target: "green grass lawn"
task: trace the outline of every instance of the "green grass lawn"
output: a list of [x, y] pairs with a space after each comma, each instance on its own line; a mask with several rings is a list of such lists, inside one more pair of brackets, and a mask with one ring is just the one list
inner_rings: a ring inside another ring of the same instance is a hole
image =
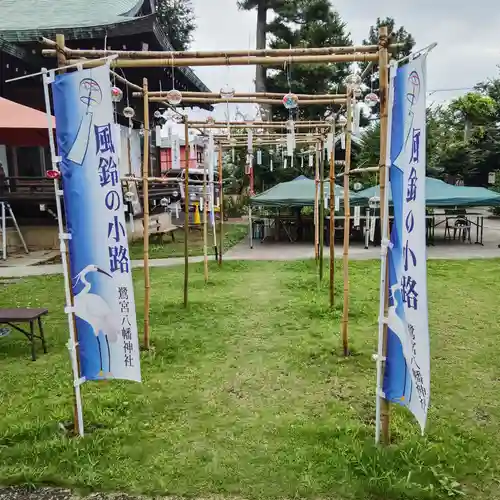
[[[212, 494], [252, 499], [298, 498], [323, 499], [421, 499], [462, 497], [482, 500], [500, 498], [500, 420], [498, 360], [500, 356], [498, 301], [500, 277], [500, 261], [429, 262], [430, 323], [432, 342], [432, 391], [427, 433], [423, 438], [408, 411], [395, 406], [392, 415], [393, 444], [387, 449], [374, 447], [375, 367], [371, 357], [376, 347], [379, 267], [377, 262], [352, 262], [350, 336], [354, 355], [346, 359], [340, 355], [339, 318], [341, 307], [340, 267], [336, 310], [329, 312], [327, 283], [318, 291], [313, 262], [225, 262], [221, 271], [211, 263], [210, 284], [204, 285], [202, 263], [191, 266], [189, 310], [182, 309], [182, 268], [152, 269], [151, 332], [154, 350], [142, 355], [143, 384], [120, 382], [88, 383], [83, 386], [84, 416], [89, 434], [83, 439], [67, 438], [58, 428], [58, 422], [70, 420], [72, 408], [71, 370], [66, 347], [67, 321], [63, 311], [62, 277], [36, 278], [5, 286], [0, 297], [1, 306], [49, 306], [50, 312], [46, 325], [50, 353], [31, 363], [28, 342], [16, 333], [0, 340], [0, 483], [56, 484], [84, 489], [207, 497]], [[142, 273], [135, 273], [139, 322], [142, 327]]]
[[[157, 243], [153, 237], [150, 241], [149, 254], [150, 259], [177, 257], [182, 257], [184, 254], [184, 230], [181, 228], [175, 232], [175, 242], [172, 241], [170, 236], [164, 236], [163, 243]], [[249, 230], [247, 224], [236, 224], [224, 222], [223, 226], [224, 232], [224, 250], [229, 249], [244, 238]], [[188, 237], [189, 247], [189, 255], [194, 256], [203, 255], [203, 234], [202, 227], [200, 224], [199, 229], [192, 229]], [[143, 240], [141, 239], [130, 243], [130, 254], [132, 259], [143, 259]], [[208, 255], [214, 254], [213, 234], [209, 225], [208, 236]], [[217, 243], [219, 243], [219, 227], [217, 223]]]

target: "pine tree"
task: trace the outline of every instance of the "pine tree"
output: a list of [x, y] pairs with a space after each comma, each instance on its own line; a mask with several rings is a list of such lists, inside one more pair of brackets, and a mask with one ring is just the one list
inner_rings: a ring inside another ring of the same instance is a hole
[[[289, 0], [238, 0], [238, 8], [245, 10], [257, 10], [256, 37], [256, 49], [261, 50], [266, 49], [268, 26], [267, 19], [269, 10], [282, 7]], [[256, 67], [255, 86], [255, 92], [266, 92], [267, 68], [266, 66], [258, 65]], [[261, 109], [270, 113], [270, 109], [266, 106], [262, 106]]]
[[[376, 23], [370, 27], [368, 38], [363, 41], [363, 45], [378, 45], [378, 34], [380, 26], [387, 26], [390, 37], [391, 43], [403, 43], [402, 47], [391, 53], [390, 57], [396, 59], [409, 55], [415, 44], [415, 41], [412, 35], [402, 26], [396, 30], [395, 20], [389, 17], [384, 19], [377, 18]], [[376, 92], [378, 91], [379, 87], [378, 71], [369, 71], [365, 77], [363, 83], [370, 89]], [[362, 70], [366, 69], [367, 63], [363, 63], [359, 65]], [[372, 111], [374, 114], [378, 114], [379, 109], [377, 105]]]
[[191, 0], [158, 0], [157, 7], [157, 13], [159, 22], [166, 33], [175, 50], [184, 51], [188, 49], [192, 40], [192, 34], [196, 27], [195, 21], [195, 17]]
[[[346, 32], [346, 26], [338, 14], [332, 7], [329, 0], [290, 0], [275, 8], [276, 17], [269, 25], [268, 31], [271, 35], [271, 48], [308, 47], [345, 46], [351, 45], [350, 37]], [[294, 64], [275, 70], [267, 80], [267, 90], [271, 92], [316, 94], [333, 93], [342, 90], [343, 80], [348, 72], [348, 64]], [[315, 105], [300, 108], [299, 112], [301, 119], [321, 119], [330, 106], [324, 105]], [[273, 118], [285, 120], [288, 116], [288, 111], [282, 106], [274, 106], [273, 111]]]

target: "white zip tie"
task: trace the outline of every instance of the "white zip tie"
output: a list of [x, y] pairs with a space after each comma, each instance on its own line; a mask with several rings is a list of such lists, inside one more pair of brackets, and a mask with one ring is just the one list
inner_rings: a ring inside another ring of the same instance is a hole
[[79, 378], [74, 380], [73, 384], [75, 388], [76, 387], [81, 386], [85, 381], [86, 383], [86, 377], [81, 377]]

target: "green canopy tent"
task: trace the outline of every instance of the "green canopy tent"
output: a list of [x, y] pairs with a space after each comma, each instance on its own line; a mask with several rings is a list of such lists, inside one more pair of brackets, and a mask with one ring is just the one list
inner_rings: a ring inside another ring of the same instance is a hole
[[[252, 206], [281, 207], [295, 207], [314, 206], [315, 194], [315, 180], [306, 178], [299, 178], [288, 182], [281, 183], [251, 198], [250, 202]], [[335, 196], [339, 197], [341, 202], [343, 202], [344, 192], [342, 187], [335, 185]], [[329, 188], [329, 179], [325, 179], [324, 184], [324, 197], [329, 198], [330, 191]], [[357, 198], [356, 194], [349, 192], [349, 199]]]
[[[464, 207], [495, 206], [500, 205], [500, 193], [489, 190], [485, 188], [477, 187], [456, 186], [448, 184], [441, 180], [428, 177], [426, 177], [426, 206], [431, 207]], [[356, 205], [367, 205], [370, 198], [380, 196], [380, 186], [373, 186], [357, 193], [357, 196], [352, 199], [352, 203]], [[392, 196], [390, 193], [389, 202], [392, 202]]]

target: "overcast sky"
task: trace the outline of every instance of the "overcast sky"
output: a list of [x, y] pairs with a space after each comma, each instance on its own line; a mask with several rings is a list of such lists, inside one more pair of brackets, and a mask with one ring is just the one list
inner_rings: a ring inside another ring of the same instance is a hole
[[[354, 43], [359, 43], [367, 36], [370, 25], [374, 24], [377, 17], [394, 17], [398, 28], [401, 24], [415, 37], [417, 50], [433, 42], [439, 45], [430, 53], [428, 60], [428, 90], [450, 89], [471, 87], [477, 82], [497, 75], [498, 71], [496, 65], [500, 63], [500, 9], [496, 8], [492, 0], [476, 0], [472, 2], [457, 0], [419, 0], [414, 2], [398, 0], [381, 0], [377, 2], [365, 0], [336, 0], [333, 4], [346, 24]], [[192, 46], [193, 50], [255, 49], [255, 12], [238, 12], [236, 0], [192, 0], [197, 20], [197, 25]], [[195, 68], [196, 73], [212, 91], [217, 92], [227, 83], [238, 91], [253, 91], [255, 68], [250, 66], [225, 68], [217, 67]], [[437, 92], [428, 97], [428, 102], [448, 100], [465, 91]], [[216, 107], [216, 118], [223, 118], [226, 105], [220, 105]], [[231, 105], [231, 114], [235, 114], [235, 106]]]

